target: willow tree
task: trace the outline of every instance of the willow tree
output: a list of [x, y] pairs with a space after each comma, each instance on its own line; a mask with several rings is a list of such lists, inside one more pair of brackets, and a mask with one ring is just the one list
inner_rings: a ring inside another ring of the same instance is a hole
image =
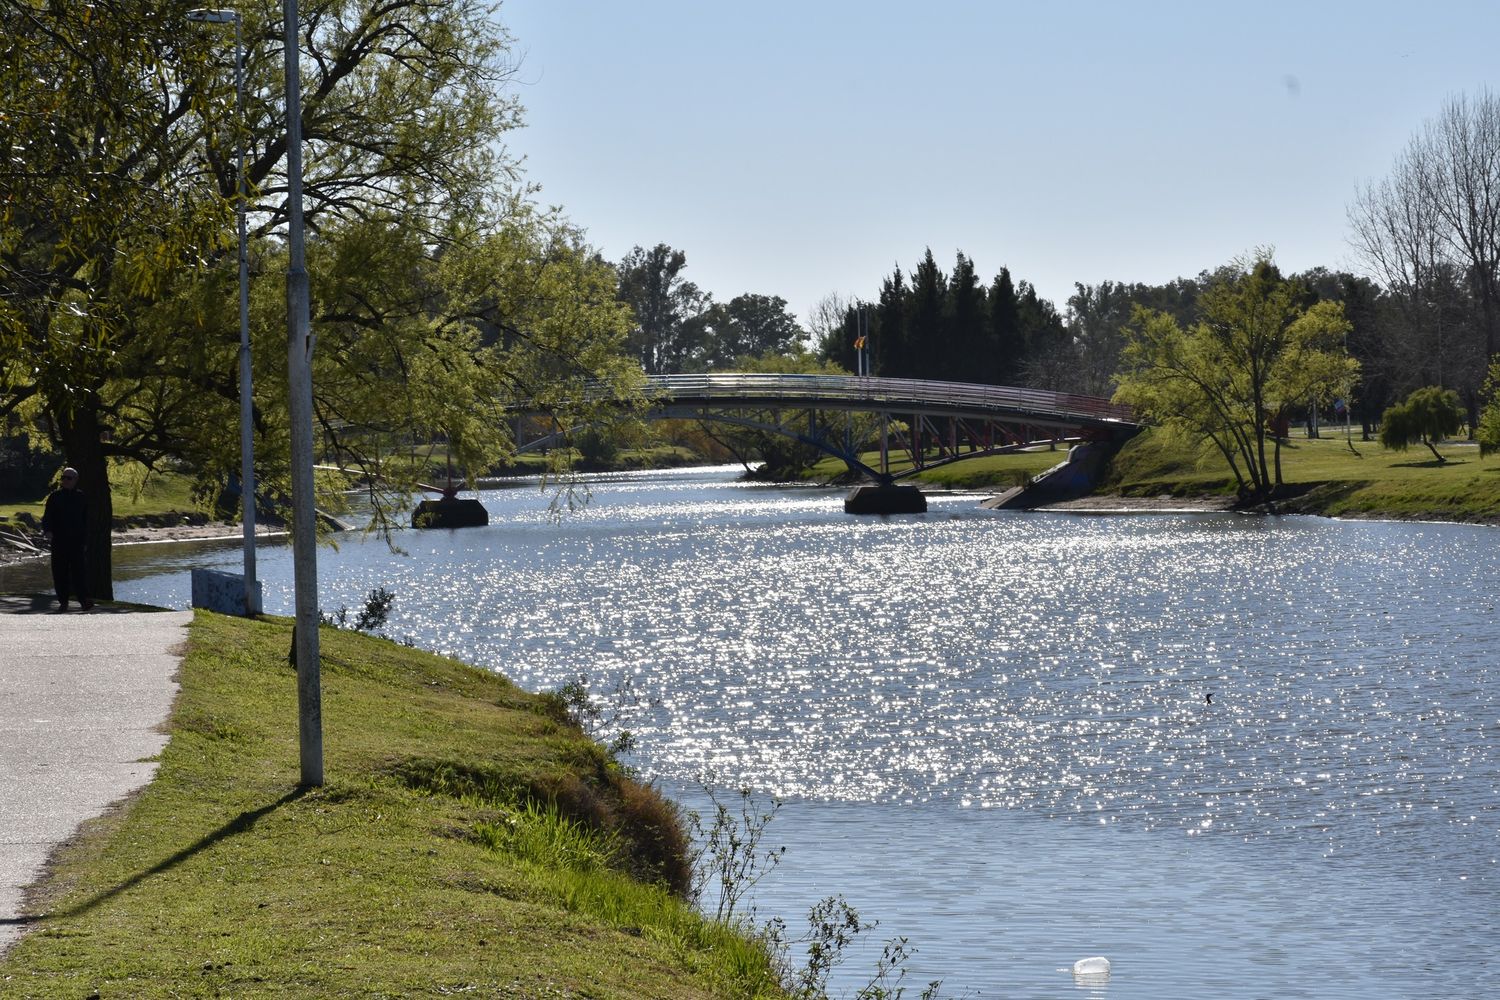
[[[153, 469], [180, 458], [203, 470], [232, 467], [237, 326], [233, 251], [237, 148], [244, 145], [254, 260], [257, 454], [271, 499], [286, 458], [275, 448], [283, 419], [285, 322], [280, 276], [287, 182], [280, 4], [245, 5], [246, 98], [243, 121], [235, 113], [232, 40], [186, 17], [194, 3], [167, 0], [0, 0], [0, 152], [0, 419], [22, 419], [50, 436], [79, 472], [89, 495], [94, 593], [110, 595], [111, 461], [131, 458]], [[561, 358], [603, 366], [591, 374], [614, 380], [623, 318], [617, 305], [594, 294], [604, 274], [567, 225], [514, 197], [520, 175], [502, 143], [521, 113], [510, 88], [509, 38], [481, 0], [306, 0], [301, 4], [305, 212], [313, 296], [317, 419], [329, 450], [341, 458], [362, 455], [388, 498], [401, 496], [403, 464], [381, 460], [380, 435], [440, 434], [473, 463], [504, 450], [489, 387], [504, 388], [507, 372], [556, 371]], [[508, 255], [506, 272], [522, 282], [547, 273], [546, 289], [506, 292], [498, 278], [460, 280]], [[486, 323], [506, 322], [525, 334], [505, 347], [486, 343]], [[506, 297], [544, 299], [503, 318], [497, 313]]]
[[1188, 328], [1166, 313], [1137, 307], [1127, 332], [1116, 400], [1134, 406], [1143, 416], [1211, 443], [1226, 461], [1242, 493], [1268, 499], [1283, 484], [1279, 438], [1272, 431], [1292, 409], [1346, 395], [1358, 377], [1358, 363], [1346, 355], [1341, 344], [1350, 327], [1338, 302], [1322, 301], [1308, 306], [1308, 295], [1298, 282], [1285, 280], [1265, 252], [1221, 271], [1199, 300], [1199, 320]]

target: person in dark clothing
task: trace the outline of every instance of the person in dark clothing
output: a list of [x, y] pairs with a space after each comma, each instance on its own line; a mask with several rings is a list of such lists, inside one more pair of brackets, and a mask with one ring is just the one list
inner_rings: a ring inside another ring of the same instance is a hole
[[53, 580], [61, 611], [67, 611], [70, 596], [76, 596], [82, 609], [88, 611], [94, 606], [87, 589], [87, 503], [86, 496], [77, 488], [78, 472], [70, 466], [62, 471], [60, 488], [52, 492], [46, 500], [42, 521], [43, 532], [51, 542]]

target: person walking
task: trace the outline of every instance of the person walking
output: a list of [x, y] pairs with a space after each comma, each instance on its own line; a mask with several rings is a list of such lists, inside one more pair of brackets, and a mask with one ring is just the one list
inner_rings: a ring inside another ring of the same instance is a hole
[[60, 487], [49, 495], [45, 503], [42, 524], [43, 533], [51, 542], [51, 561], [54, 584], [59, 603], [59, 613], [68, 610], [70, 596], [75, 596], [84, 612], [95, 606], [88, 594], [87, 573], [87, 497], [78, 488], [78, 472], [69, 466], [62, 471]]

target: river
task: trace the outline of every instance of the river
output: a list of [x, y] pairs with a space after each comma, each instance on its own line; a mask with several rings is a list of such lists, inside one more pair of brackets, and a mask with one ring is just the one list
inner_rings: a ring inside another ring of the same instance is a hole
[[[839, 491], [739, 483], [729, 468], [592, 477], [590, 504], [556, 519], [536, 483], [484, 492], [489, 528], [401, 534], [402, 555], [375, 539], [348, 538], [319, 556], [322, 606], [358, 608], [377, 585], [398, 595], [387, 633], [501, 671], [536, 690], [585, 674], [638, 739], [632, 762], [691, 805], [703, 804], [702, 782], [784, 802], [766, 837], [788, 853], [755, 894], [759, 915], [782, 914], [793, 927], [816, 899], [839, 892], [879, 926], [873, 937], [905, 936], [916, 949], [908, 984], [943, 977], [946, 997], [1500, 997], [1500, 665], [1500, 535], [1495, 528], [1207, 514], [1105, 516], [981, 511], [976, 494], [935, 495], [927, 515], [881, 518], [845, 516]], [[240, 568], [237, 544], [141, 545], [117, 551], [117, 598], [178, 607], [188, 603], [188, 567]], [[290, 561], [284, 544], [261, 549], [266, 610], [290, 613]], [[846, 991], [868, 979], [877, 947], [855, 952], [836, 981]], [[1096, 954], [1114, 963], [1108, 980], [1076, 979], [1063, 969]], [[0, 573], [0, 590], [36, 583], [35, 570]]]

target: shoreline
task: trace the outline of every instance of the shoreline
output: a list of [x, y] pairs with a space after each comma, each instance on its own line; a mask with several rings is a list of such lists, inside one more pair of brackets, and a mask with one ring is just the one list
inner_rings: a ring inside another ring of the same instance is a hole
[[[174, 542], [239, 540], [243, 538], [243, 532], [238, 524], [214, 523], [195, 525], [188, 524], [165, 526], [133, 526], [111, 532], [112, 546], [156, 544]], [[29, 550], [12, 544], [0, 544], [0, 568], [45, 558], [50, 554], [49, 550], [37, 548]], [[288, 533], [284, 529], [257, 525], [256, 540], [283, 537]]]
[[[1166, 493], [1148, 496], [1101, 493], [1043, 505], [1032, 509], [1043, 512], [1106, 515], [1215, 513], [1279, 514], [1329, 517], [1337, 520], [1472, 524], [1500, 527], [1500, 517], [1468, 519], [1412, 516], [1393, 511], [1376, 511], [1334, 515], [1307, 508], [1291, 497], [1280, 505], [1280, 511], [1268, 511], [1262, 506], [1247, 508], [1237, 506], [1233, 497], [1211, 494], [1176, 496]], [[215, 522], [202, 524], [150, 525], [131, 526], [112, 531], [112, 545], [143, 545], [173, 542], [238, 540], [244, 536], [238, 523]], [[0, 537], [0, 568], [45, 558], [50, 553], [45, 549], [25, 549]], [[269, 539], [287, 536], [285, 528], [257, 525], [256, 539]], [[978, 489], [964, 492], [984, 492]]]

